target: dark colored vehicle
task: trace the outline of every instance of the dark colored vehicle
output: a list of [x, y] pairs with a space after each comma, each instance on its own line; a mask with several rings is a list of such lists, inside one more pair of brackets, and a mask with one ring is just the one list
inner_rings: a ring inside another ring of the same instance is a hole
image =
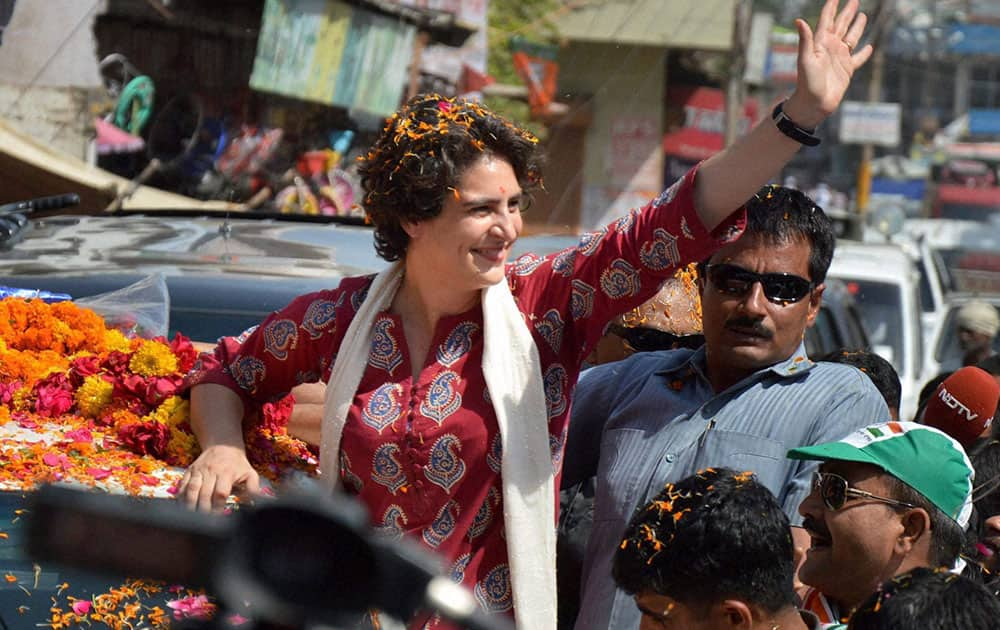
[[69, 214], [31, 220], [14, 241], [0, 242], [0, 285], [58, 292], [81, 298], [121, 289], [155, 273], [163, 273], [169, 292], [170, 334], [178, 330], [195, 340], [211, 342], [223, 335], [237, 334], [299, 295], [321, 289], [335, 287], [342, 277], [376, 272], [387, 264], [374, 254], [372, 230], [358, 223], [334, 223], [295, 215], [255, 216], [175, 212], [86, 216]]
[[[87, 215], [73, 213], [30, 218], [6, 216], [7, 238], [0, 238], [0, 285], [69, 294], [76, 299], [119, 290], [161, 273], [169, 295], [160, 307], [169, 313], [168, 336], [178, 331], [196, 341], [214, 342], [220, 336], [238, 334], [303, 293], [336, 286], [342, 277], [375, 272], [387, 264], [374, 254], [372, 230], [357, 222], [349, 223], [291, 215], [272, 216], [170, 211]], [[38, 566], [25, 556], [22, 515], [28, 501], [23, 491], [0, 487], [0, 582], [0, 628], [61, 627], [52, 607], [68, 610], [74, 600], [95, 604], [102, 596], [122, 592], [124, 576], [98, 576], [48, 565]], [[169, 591], [169, 584], [158, 590], [131, 590], [135, 595], [121, 600], [146, 616], [142, 627], [164, 627], [150, 623], [148, 613], [157, 606], [169, 621], [173, 612], [166, 604], [184, 595]], [[95, 621], [91, 627], [109, 627]]]

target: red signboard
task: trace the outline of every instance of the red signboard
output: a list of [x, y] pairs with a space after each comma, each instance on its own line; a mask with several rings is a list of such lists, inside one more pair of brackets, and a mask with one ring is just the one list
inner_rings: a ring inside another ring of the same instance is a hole
[[[667, 99], [668, 119], [673, 121], [663, 139], [663, 150], [665, 154], [679, 157], [688, 160], [702, 160], [721, 150], [724, 146], [725, 120], [725, 95], [720, 89], [698, 86], [679, 86], [668, 88]], [[738, 132], [741, 136], [751, 128], [758, 115], [758, 102], [754, 99], [748, 99], [744, 104], [743, 115], [740, 119]]]

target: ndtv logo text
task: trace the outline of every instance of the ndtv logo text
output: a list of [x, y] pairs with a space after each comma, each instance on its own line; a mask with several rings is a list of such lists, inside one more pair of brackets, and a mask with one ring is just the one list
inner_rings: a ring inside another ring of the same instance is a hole
[[979, 414], [977, 413], [972, 413], [968, 407], [951, 394], [943, 387], [941, 387], [938, 396], [943, 403], [950, 408], [958, 411], [959, 415], [960, 416], [964, 415], [968, 422], [977, 418]]

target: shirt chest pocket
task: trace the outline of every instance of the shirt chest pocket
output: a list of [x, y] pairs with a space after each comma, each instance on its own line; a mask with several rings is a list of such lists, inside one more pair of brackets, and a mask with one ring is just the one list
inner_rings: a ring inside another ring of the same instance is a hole
[[712, 466], [729, 468], [739, 471], [751, 471], [757, 476], [759, 481], [779, 497], [785, 481], [785, 474], [789, 467], [789, 461], [786, 457], [788, 447], [780, 441], [758, 435], [726, 430], [713, 429], [705, 432], [698, 441], [698, 469]]

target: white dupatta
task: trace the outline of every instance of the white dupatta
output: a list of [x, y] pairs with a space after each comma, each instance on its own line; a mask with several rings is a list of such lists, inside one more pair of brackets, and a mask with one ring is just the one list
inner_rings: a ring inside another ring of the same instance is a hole
[[[554, 475], [549, 445], [547, 414], [539, 355], [527, 326], [504, 280], [481, 291], [484, 320], [484, 352], [482, 369], [496, 415], [502, 442], [501, 478], [503, 486], [504, 520], [516, 623], [519, 630], [555, 630], [557, 598], [555, 575], [556, 540]], [[328, 383], [321, 432], [320, 466], [323, 480], [333, 491], [340, 488], [339, 454], [342, 431], [368, 361], [373, 323], [377, 315], [390, 306], [403, 277], [403, 264], [398, 262], [377, 275], [365, 299], [346, 332]]]

